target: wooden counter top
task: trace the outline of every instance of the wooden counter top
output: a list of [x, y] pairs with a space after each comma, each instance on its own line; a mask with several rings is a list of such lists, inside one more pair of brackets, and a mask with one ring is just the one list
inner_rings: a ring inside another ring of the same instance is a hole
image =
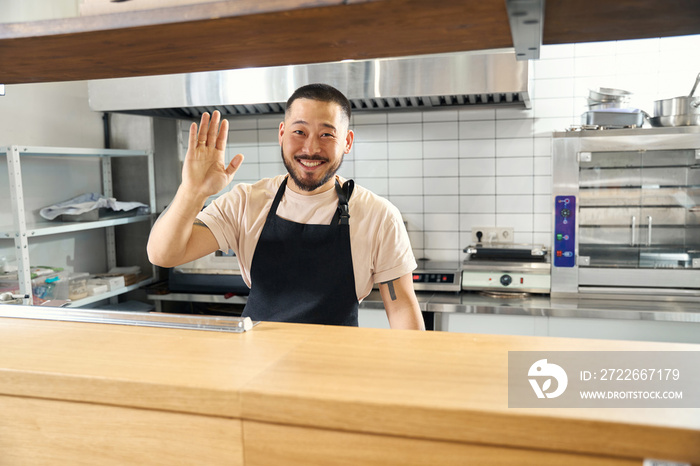
[[276, 423], [304, 425], [332, 429], [481, 444], [493, 444], [635, 457], [670, 458], [673, 452], [700, 463], [700, 409], [508, 409], [508, 351], [700, 350], [700, 346], [633, 342], [426, 332], [422, 333], [368, 329], [328, 328], [292, 350], [243, 389], [243, 417]]
[[[28, 417], [29, 405], [60, 401], [57, 412], [66, 406], [136, 408], [135, 413], [163, 412], [169, 416], [192, 415], [193, 419], [234, 422], [233, 430], [221, 430], [222, 440], [242, 442], [244, 453], [233, 452], [240, 464], [275, 464], [274, 458], [285, 458], [284, 464], [425, 464], [424, 448], [443, 458], [499, 458], [490, 464], [530, 464], [525, 458], [539, 464], [639, 464], [642, 458], [661, 458], [700, 464], [700, 409], [508, 409], [508, 350], [671, 350], [700, 351], [697, 345], [421, 332], [272, 323], [263, 323], [243, 334], [2, 318], [0, 322], [0, 408], [3, 399], [18, 411], [17, 422]], [[2, 432], [14, 429], [0, 414], [0, 448], [7, 449]], [[327, 460], [331, 446], [335, 463]], [[47, 404], [41, 412], [54, 412]]]
[[256, 376], [306, 338], [320, 331], [322, 327], [289, 326], [272, 337], [265, 330], [241, 334], [112, 325], [0, 318], [0, 394], [46, 398], [176, 411], [219, 416], [240, 417], [240, 390]]

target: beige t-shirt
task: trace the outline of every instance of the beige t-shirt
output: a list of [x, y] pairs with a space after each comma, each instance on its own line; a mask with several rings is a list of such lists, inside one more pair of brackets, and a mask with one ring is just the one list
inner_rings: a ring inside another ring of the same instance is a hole
[[[349, 202], [351, 250], [357, 296], [359, 302], [371, 292], [373, 284], [392, 280], [411, 272], [417, 267], [408, 236], [398, 209], [387, 200], [378, 196], [356, 184]], [[254, 184], [238, 184], [229, 192], [217, 198], [197, 216], [213, 233], [221, 250], [226, 251], [230, 249], [236, 253], [244, 282], [251, 287], [250, 270], [256, 246], [275, 195], [284, 178], [282, 174], [274, 178], [266, 178]], [[294, 192], [287, 186], [277, 211], [277, 215], [287, 220], [307, 224], [329, 224], [337, 208], [338, 198], [334, 189], [315, 195], [302, 195]], [[341, 184], [347, 181], [338, 177]]]

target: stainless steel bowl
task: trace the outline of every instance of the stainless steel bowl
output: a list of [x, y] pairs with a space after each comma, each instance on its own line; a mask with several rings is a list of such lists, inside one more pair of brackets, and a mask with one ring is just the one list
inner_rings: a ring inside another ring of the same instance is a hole
[[622, 108], [627, 106], [627, 103], [625, 102], [618, 101], [602, 102], [591, 100], [589, 97], [588, 102], [588, 106], [590, 110], [600, 110], [605, 109]]
[[604, 103], [605, 102], [628, 102], [632, 94], [631, 92], [619, 89], [607, 88], [601, 87], [594, 89], [589, 89], [589, 104], [591, 101]]

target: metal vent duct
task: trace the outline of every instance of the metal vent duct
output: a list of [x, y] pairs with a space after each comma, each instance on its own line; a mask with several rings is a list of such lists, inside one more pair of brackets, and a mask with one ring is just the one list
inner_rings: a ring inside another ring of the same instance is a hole
[[287, 99], [296, 88], [308, 83], [323, 82], [335, 86], [349, 97], [355, 111], [423, 109], [451, 107], [474, 107], [504, 105], [531, 108], [528, 86], [528, 61], [517, 61], [513, 49], [484, 52], [469, 52], [382, 59], [230, 70], [157, 76], [96, 80], [88, 82], [90, 106], [95, 111], [129, 113], [183, 119], [198, 119], [202, 113], [218, 110], [225, 116], [282, 113]]

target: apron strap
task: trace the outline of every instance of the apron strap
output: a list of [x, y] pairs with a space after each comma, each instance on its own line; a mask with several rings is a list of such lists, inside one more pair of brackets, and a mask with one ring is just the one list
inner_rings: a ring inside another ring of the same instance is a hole
[[348, 202], [352, 194], [354, 187], [354, 181], [350, 179], [346, 181], [342, 188], [337, 179], [335, 181], [335, 188], [338, 198], [338, 208], [332, 220], [331, 224], [337, 224], [338, 222], [343, 225], [348, 225], [350, 216]]
[[282, 182], [277, 192], [269, 211], [269, 215], [275, 215], [280, 202], [283, 196], [287, 182], [287, 177], [285, 177]]

